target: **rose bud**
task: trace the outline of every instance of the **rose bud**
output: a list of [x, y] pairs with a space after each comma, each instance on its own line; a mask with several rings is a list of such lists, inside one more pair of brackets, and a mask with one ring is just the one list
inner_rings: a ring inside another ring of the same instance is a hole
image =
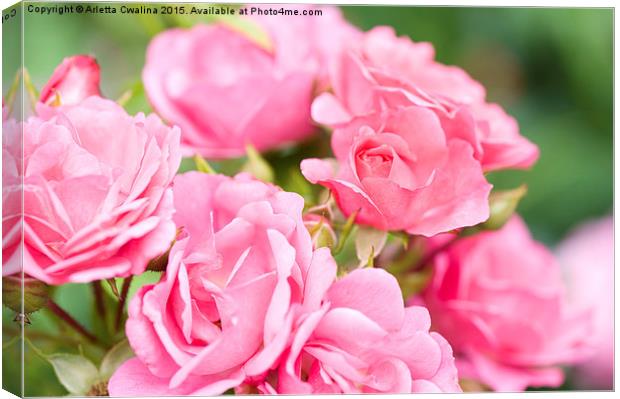
[[56, 103], [58, 96], [62, 105], [71, 105], [76, 104], [86, 98], [91, 96], [100, 95], [99, 82], [100, 84], [100, 69], [96, 60], [92, 57], [84, 55], [78, 55], [65, 58], [60, 65], [56, 68], [48, 82], [41, 91], [40, 102], [49, 105], [61, 105]]

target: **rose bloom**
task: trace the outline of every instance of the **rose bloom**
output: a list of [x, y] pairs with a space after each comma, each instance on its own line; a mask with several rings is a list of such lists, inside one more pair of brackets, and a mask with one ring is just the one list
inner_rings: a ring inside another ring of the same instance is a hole
[[2, 253], [2, 276], [21, 272], [22, 228], [23, 224], [21, 206], [23, 199], [22, 191], [23, 187], [21, 180], [22, 160], [21, 125], [9, 113], [8, 107], [3, 104], [2, 111], [2, 236], [3, 240]]
[[[497, 391], [520, 391], [529, 386], [559, 386], [563, 380], [563, 370], [558, 366], [575, 363], [589, 353], [592, 337], [590, 312], [574, 308], [568, 303], [559, 265], [549, 251], [541, 244], [532, 239], [525, 224], [518, 216], [514, 216], [502, 229], [461, 239], [434, 257], [434, 273], [431, 281], [421, 298], [430, 311], [434, 327], [448, 339], [455, 351], [460, 377], [479, 381]], [[432, 238], [430, 245], [439, 245], [445, 237]]]
[[329, 70], [335, 66], [335, 62], [339, 56], [350, 44], [362, 38], [362, 32], [344, 19], [338, 7], [293, 4], [279, 5], [290, 11], [297, 11], [300, 15], [304, 12], [320, 12], [320, 16], [296, 17], [294, 23], [283, 20], [282, 15], [254, 15], [250, 17], [268, 32], [278, 51], [276, 55], [284, 63], [291, 63], [291, 67], [297, 67], [302, 59], [305, 67], [310, 66], [318, 72], [320, 90], [329, 88]]
[[595, 334], [591, 337], [595, 348], [593, 356], [582, 363], [577, 365], [572, 374], [572, 380], [579, 389], [594, 389], [613, 390], [614, 350], [614, 265], [613, 217], [609, 216], [598, 220], [590, 221], [581, 225], [566, 238], [560, 245], [557, 250], [558, 259], [563, 269], [567, 282], [569, 300], [577, 306], [587, 309], [593, 309]]
[[448, 138], [460, 138], [469, 142], [474, 149], [474, 155], [486, 171], [509, 168], [528, 168], [538, 159], [538, 148], [520, 134], [517, 122], [498, 105], [485, 103], [485, 91], [482, 85], [474, 80], [464, 71], [458, 67], [446, 66], [435, 61], [433, 46], [428, 43], [414, 43], [407, 37], [397, 37], [392, 28], [381, 26], [373, 29], [352, 45], [350, 51], [343, 53], [332, 75], [333, 94], [325, 93], [316, 99], [312, 107], [312, 114], [315, 121], [334, 127], [351, 120], [355, 116], [365, 115], [386, 107], [395, 108], [418, 105], [433, 109], [441, 120]]
[[240, 18], [239, 22], [252, 29], [252, 36], [223, 23], [208, 25], [197, 25], [190, 29], [171, 29], [160, 34], [149, 44], [143, 76], [146, 92], [155, 109], [166, 119], [179, 125], [183, 132], [182, 141], [185, 154], [199, 153], [206, 157], [223, 158], [244, 156], [246, 145], [251, 144], [259, 150], [278, 148], [308, 137], [314, 130], [310, 117], [310, 108], [315, 86], [326, 74], [325, 60], [334, 51], [341, 29], [352, 30], [341, 17], [337, 10], [325, 8], [327, 18], [308, 16], [295, 16], [295, 23], [274, 17]]
[[[289, 348], [285, 353], [278, 368], [268, 375], [257, 386], [259, 392], [270, 394], [360, 393], [460, 392], [454, 359], [449, 343], [437, 333], [429, 332], [430, 320], [428, 312], [425, 308], [416, 306], [404, 307], [401, 291], [395, 278], [384, 270], [369, 268], [355, 270], [332, 285], [326, 295], [321, 308], [308, 316], [299, 323]], [[248, 393], [247, 387], [241, 387], [240, 393]]]
[[336, 265], [327, 247], [313, 251], [310, 236], [302, 221], [303, 198], [242, 174], [234, 178], [190, 172], [174, 178], [175, 221], [182, 230], [181, 236], [171, 250], [165, 275], [159, 283], [143, 287], [131, 301], [126, 329], [127, 336], [136, 356], [122, 365], [110, 380], [108, 388], [111, 396], [158, 395], [215, 395], [237, 386], [247, 379], [259, 378], [271, 368], [281, 355], [289, 341], [294, 322], [302, 315], [317, 310], [324, 293], [335, 279]]
[[100, 80], [100, 69], [96, 60], [92, 57], [84, 55], [78, 55], [65, 58], [60, 65], [56, 68], [51, 77], [41, 91], [40, 102], [49, 105], [53, 103], [58, 96], [63, 105], [71, 105], [76, 104], [88, 97], [93, 96], [100, 96], [99, 84]]
[[480, 163], [475, 159], [472, 147], [466, 141], [459, 139], [448, 140], [445, 130], [436, 114], [429, 107], [412, 106], [404, 108], [387, 110], [362, 117], [358, 117], [334, 130], [331, 144], [337, 163], [327, 160], [305, 159], [301, 165], [302, 172], [309, 181], [323, 185], [331, 190], [339, 207], [347, 217], [357, 211], [356, 223], [369, 225], [381, 230], [404, 230], [409, 233], [430, 236], [457, 228], [477, 224], [487, 219], [489, 215], [488, 197], [491, 187], [484, 177]]
[[23, 125], [24, 145], [23, 177], [24, 257], [24, 273], [50, 284], [62, 284], [70, 282], [85, 282], [144, 272], [149, 260], [165, 252], [174, 238], [176, 229], [172, 219], [172, 192], [169, 186], [180, 164], [179, 129], [166, 127], [156, 115], [129, 115], [115, 102], [92, 96], [74, 105], [64, 105], [55, 108], [39, 104], [39, 116], [30, 117]]

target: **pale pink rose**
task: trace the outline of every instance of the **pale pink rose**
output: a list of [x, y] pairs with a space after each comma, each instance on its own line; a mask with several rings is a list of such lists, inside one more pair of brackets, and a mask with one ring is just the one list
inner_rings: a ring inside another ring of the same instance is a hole
[[279, 148], [304, 139], [315, 131], [309, 114], [315, 85], [326, 73], [324, 63], [334, 50], [325, 44], [333, 45], [335, 41], [328, 41], [333, 32], [339, 32], [340, 23], [347, 28], [336, 11], [325, 9], [329, 14], [327, 18], [312, 16], [247, 18], [243, 23], [253, 24], [264, 33], [268, 43], [262, 43], [222, 23], [210, 25], [197, 25], [190, 29], [171, 29], [160, 34], [149, 44], [143, 76], [146, 92], [155, 109], [166, 119], [179, 125], [182, 130], [182, 143], [185, 154], [199, 153], [206, 157], [226, 158], [244, 155], [246, 145], [251, 144], [259, 150]]
[[591, 221], [580, 226], [561, 243], [557, 250], [558, 258], [564, 272], [567, 282], [569, 300], [577, 306], [587, 309], [593, 309], [595, 331], [592, 338], [595, 349], [593, 356], [577, 366], [572, 373], [573, 381], [579, 389], [600, 389], [613, 390], [614, 350], [614, 253], [613, 218], [610, 216], [599, 220]]
[[459, 67], [446, 66], [435, 61], [433, 47], [428, 43], [414, 43], [407, 37], [397, 37], [391, 27], [378, 27], [366, 33], [359, 43], [355, 43], [349, 51], [342, 54], [332, 75], [334, 94], [326, 93], [318, 97], [312, 105], [312, 114], [315, 121], [334, 127], [353, 118], [386, 108], [399, 108], [413, 105], [424, 106], [434, 110], [440, 118], [448, 136], [467, 140], [475, 150], [474, 155], [481, 163], [485, 171], [508, 168], [528, 168], [538, 159], [538, 148], [521, 135], [516, 121], [504, 112], [499, 105], [485, 103], [485, 89]]
[[[497, 391], [520, 391], [529, 386], [559, 386], [565, 377], [559, 366], [573, 364], [589, 353], [592, 335], [590, 312], [575, 309], [568, 303], [559, 265], [549, 251], [541, 244], [532, 239], [525, 224], [518, 216], [514, 216], [502, 229], [492, 232], [484, 232], [468, 238], [460, 239], [434, 258], [434, 275], [422, 298], [431, 313], [434, 327], [449, 340], [455, 352], [460, 377], [477, 380]], [[431, 239], [431, 245], [437, 244], [443, 237]]]
[[[318, 71], [319, 81], [322, 89], [329, 87], [329, 72], [340, 55], [348, 46], [362, 38], [362, 32], [344, 19], [341, 12], [337, 7], [294, 4], [282, 4], [277, 6], [291, 12], [297, 11], [299, 15], [295, 17], [294, 22], [285, 21], [281, 14], [271, 15], [254, 15], [250, 17], [268, 31], [277, 49], [275, 56], [279, 58], [284, 65], [288, 64], [290, 68], [298, 68], [301, 59], [305, 67], [311, 67]], [[304, 11], [316, 13], [312, 16], [299, 17]]]
[[[361, 393], [461, 392], [451, 347], [439, 334], [429, 331], [431, 322], [426, 308], [414, 306], [405, 308], [398, 283], [394, 277], [382, 269], [367, 268], [355, 270], [332, 285], [329, 289], [321, 307], [299, 322], [290, 345], [277, 368], [256, 385], [259, 392], [271, 394]], [[248, 390], [241, 387], [240, 392]]]
[[142, 288], [131, 301], [126, 329], [127, 337], [137, 357], [122, 365], [108, 383], [111, 396], [159, 395], [215, 395], [239, 385], [244, 381], [264, 375], [277, 361], [288, 344], [294, 324], [302, 315], [317, 310], [326, 291], [335, 279], [336, 265], [327, 247], [313, 251], [310, 236], [302, 221], [303, 198], [297, 194], [282, 191], [276, 187], [253, 179], [248, 175], [239, 175], [234, 178], [191, 172], [176, 177], [174, 184], [175, 221], [183, 233], [171, 250], [165, 275], [159, 283]]
[[78, 104], [59, 107], [38, 107], [44, 115], [32, 117], [23, 124], [24, 146], [23, 178], [24, 250], [24, 272], [49, 284], [62, 284], [70, 282], [85, 282], [140, 273], [144, 271], [149, 260], [165, 252], [174, 238], [176, 229], [172, 219], [173, 208], [170, 184], [180, 164], [179, 129], [166, 127], [156, 115], [128, 115], [117, 103], [97, 97], [90, 97]]
[[332, 138], [332, 149], [338, 161], [336, 165], [328, 160], [306, 159], [301, 164], [302, 173], [311, 182], [321, 184], [330, 189], [343, 213], [348, 216], [357, 211], [356, 222], [384, 230], [404, 230], [409, 233], [430, 236], [457, 228], [474, 225], [486, 220], [489, 215], [488, 196], [491, 186], [486, 180], [479, 162], [474, 157], [472, 147], [462, 139], [447, 140], [444, 128], [435, 113], [427, 107], [410, 106], [406, 108], [385, 110], [382, 114], [370, 114], [365, 117], [358, 117], [334, 130]]
[[48, 105], [53, 103], [58, 95], [63, 105], [71, 105], [76, 104], [90, 96], [100, 96], [100, 91], [99, 87], [100, 79], [100, 69], [96, 60], [92, 57], [84, 55], [78, 55], [65, 58], [54, 71], [51, 77], [41, 91], [40, 98], [41, 102]]

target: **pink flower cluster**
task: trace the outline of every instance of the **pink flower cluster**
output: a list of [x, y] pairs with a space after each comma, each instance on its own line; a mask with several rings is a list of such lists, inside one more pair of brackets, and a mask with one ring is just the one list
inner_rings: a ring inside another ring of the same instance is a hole
[[[4, 212], [3, 275], [18, 273], [21, 250], [25, 274], [51, 285], [132, 276], [144, 272], [150, 260], [168, 252], [167, 266], [159, 282], [141, 287], [129, 304], [126, 334], [135, 356], [120, 366], [108, 383], [110, 396], [213, 395], [226, 392], [276, 394], [460, 392], [459, 378], [476, 380], [495, 390], [523, 390], [529, 386], [558, 386], [564, 378], [560, 366], [577, 363], [592, 350], [592, 298], [569, 300], [557, 261], [543, 245], [533, 241], [523, 221], [515, 215], [503, 228], [445, 242], [464, 228], [485, 222], [490, 217], [488, 171], [530, 167], [538, 159], [538, 148], [520, 134], [517, 123], [499, 105], [487, 103], [484, 88], [461, 69], [437, 63], [430, 43], [415, 43], [384, 26], [363, 33], [346, 22], [335, 8], [322, 7], [323, 18], [297, 18], [294, 24], [266, 15], [161, 32], [149, 45], [143, 75], [146, 92], [154, 108], [172, 127], [155, 115], [131, 114], [99, 93], [99, 67], [91, 56], [65, 58], [44, 88], [34, 115], [19, 125], [3, 113], [3, 127], [23, 131], [23, 156], [19, 142], [3, 139]], [[231, 177], [194, 171], [177, 175], [182, 153], [220, 159], [243, 156], [249, 144], [262, 152], [299, 143], [318, 129], [312, 121], [332, 129], [331, 148], [335, 159], [305, 159], [299, 166], [304, 177], [329, 189], [345, 219], [354, 215], [357, 225], [424, 237], [426, 255], [433, 254], [430, 284], [405, 304], [399, 280], [380, 265], [341, 273], [326, 243], [342, 239], [328, 217], [304, 212], [304, 198], [244, 173]], [[23, 244], [18, 234], [23, 216]]]
[[429, 332], [430, 320], [426, 309], [414, 306], [406, 308], [396, 279], [381, 269], [357, 270], [336, 281], [336, 265], [327, 247], [313, 250], [311, 238], [302, 221], [303, 198], [240, 174], [234, 178], [190, 172], [177, 177], [174, 182], [175, 222], [185, 230], [170, 252], [167, 271], [159, 284], [143, 287], [131, 303], [126, 331], [136, 356], [120, 367], [108, 384], [111, 396], [154, 395], [215, 395], [235, 387], [238, 393], [343, 393], [366, 392], [402, 393], [424, 391], [460, 392], [451, 347], [440, 335]]
[[430, 236], [457, 228], [477, 224], [489, 218], [488, 197], [491, 187], [482, 174], [488, 170], [529, 167], [538, 157], [537, 147], [519, 135], [517, 123], [495, 104], [487, 104], [483, 87], [459, 68], [446, 66], [434, 61], [433, 47], [427, 43], [414, 43], [408, 38], [398, 38], [390, 27], [378, 27], [364, 34], [360, 41], [341, 53], [332, 74], [333, 93], [323, 93], [312, 104], [313, 119], [333, 128], [332, 147], [338, 166], [326, 160], [310, 159], [301, 163], [302, 172], [310, 181], [324, 185], [332, 191], [342, 211], [347, 215], [358, 212], [356, 221], [383, 230], [404, 230], [409, 233]]

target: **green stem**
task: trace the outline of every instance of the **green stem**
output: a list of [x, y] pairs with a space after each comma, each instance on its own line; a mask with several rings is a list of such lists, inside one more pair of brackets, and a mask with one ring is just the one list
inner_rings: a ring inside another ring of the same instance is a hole
[[3, 343], [2, 347], [3, 351], [10, 347], [11, 346], [21, 338], [21, 334], [15, 336], [8, 341], [4, 343]]
[[39, 349], [27, 338], [24, 338], [24, 340], [30, 347], [36, 355], [47, 362], [48, 361], [48, 357]]
[[[29, 337], [35, 339], [41, 339], [48, 340], [54, 342], [61, 342], [68, 345], [72, 346], [76, 346], [80, 344], [80, 341], [72, 338], [65, 335], [56, 335], [48, 334], [42, 331], [28, 330], [26, 334]], [[18, 332], [17, 330], [9, 328], [3, 328], [3, 334], [17, 334]], [[21, 338], [21, 335], [16, 336]], [[4, 344], [5, 346], [8, 342]]]
[[348, 218], [343, 228], [339, 237], [338, 238], [338, 242], [335, 248], [332, 253], [335, 255], [341, 252], [343, 249], [347, 239], [353, 229], [355, 220], [360, 210], [357, 210], [351, 214]]
[[86, 338], [92, 343], [98, 345], [102, 345], [99, 341], [97, 337], [85, 329], [82, 325], [50, 298], [48, 301], [48, 309], [65, 322], [77, 332], [84, 336]]
[[97, 312], [103, 321], [105, 322], [106, 318], [106, 312], [103, 294], [103, 289], [101, 285], [100, 281], [93, 281], [92, 284]]

